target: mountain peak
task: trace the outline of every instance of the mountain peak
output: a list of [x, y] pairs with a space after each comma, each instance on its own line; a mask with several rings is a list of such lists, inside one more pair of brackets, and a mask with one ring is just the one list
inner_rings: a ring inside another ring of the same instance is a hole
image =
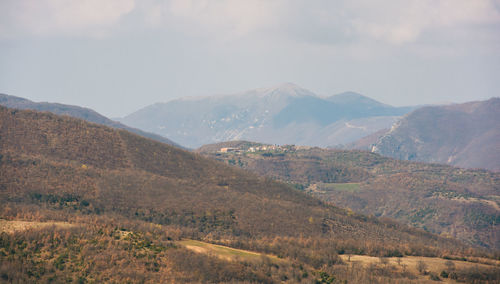
[[303, 90], [303, 88], [293, 83], [289, 82], [285, 82], [285, 83], [280, 84], [270, 88], [276, 90], [290, 91]]
[[[244, 97], [255, 97], [259, 98], [270, 97], [293, 97], [312, 96], [316, 96], [314, 93], [293, 83], [287, 82], [281, 84], [270, 87], [264, 87], [252, 89], [241, 92], [229, 94], [219, 94], [207, 96], [183, 97], [173, 100], [174, 101], [198, 101], [206, 99], [222, 99]], [[164, 103], [157, 103], [157, 105], [161, 105]]]
[[274, 96], [278, 95], [280, 96], [285, 95], [291, 97], [313, 96], [317, 96], [314, 93], [295, 84], [293, 83], [287, 82], [268, 88], [264, 88], [256, 90], [257, 92], [262, 94], [262, 96]]

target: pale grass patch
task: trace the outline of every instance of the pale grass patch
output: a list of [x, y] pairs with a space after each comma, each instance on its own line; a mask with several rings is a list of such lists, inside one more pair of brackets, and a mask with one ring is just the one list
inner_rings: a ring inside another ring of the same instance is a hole
[[12, 220], [8, 220], [0, 219], [0, 232], [12, 233], [17, 232], [25, 231], [31, 229], [40, 229], [54, 226], [60, 228], [69, 228], [74, 227], [77, 225], [66, 222], [46, 221], [47, 222], [30, 221]]
[[280, 262], [285, 261], [273, 255], [263, 254], [246, 250], [238, 249], [220, 245], [212, 244], [200, 241], [192, 240], [183, 240], [178, 242], [180, 244], [184, 246], [188, 249], [194, 252], [208, 254], [216, 256], [222, 259], [233, 261], [235, 260], [256, 261], [261, 261], [265, 257], [269, 258], [271, 261]]

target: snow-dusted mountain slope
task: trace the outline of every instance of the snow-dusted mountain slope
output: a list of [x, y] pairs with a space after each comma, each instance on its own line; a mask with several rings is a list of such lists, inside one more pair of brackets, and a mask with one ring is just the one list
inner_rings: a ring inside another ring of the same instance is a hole
[[310, 91], [290, 83], [286, 83], [275, 87], [257, 89], [231, 95], [205, 97], [199, 98], [178, 99], [165, 103], [157, 103], [144, 108], [121, 119], [123, 123], [168, 137], [185, 146], [195, 148], [205, 144], [242, 139], [277, 144], [290, 144], [320, 146], [329, 146], [351, 142], [381, 129], [390, 127], [399, 117], [413, 109], [406, 107], [401, 108], [389, 106], [355, 93], [345, 93], [325, 98], [320, 97]]

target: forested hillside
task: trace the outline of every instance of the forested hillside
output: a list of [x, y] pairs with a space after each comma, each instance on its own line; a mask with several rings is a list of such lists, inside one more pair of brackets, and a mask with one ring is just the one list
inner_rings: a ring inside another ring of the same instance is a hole
[[[348, 151], [305, 147], [264, 145], [259, 143], [241, 142], [230, 142], [204, 146], [198, 150], [208, 156], [251, 171], [260, 175], [287, 182], [324, 200], [369, 215], [394, 218], [404, 223], [446, 236], [452, 236], [468, 243], [496, 249], [500, 248], [500, 240], [498, 236], [500, 232], [500, 174], [484, 170], [467, 170], [444, 165], [420, 163], [396, 160], [365, 151]], [[232, 152], [221, 153], [220, 148], [233, 147]]]
[[34, 102], [27, 99], [0, 93], [0, 105], [10, 108], [21, 109], [29, 109], [39, 111], [47, 111], [59, 115], [67, 115], [73, 117], [82, 119], [87, 121], [104, 125], [115, 128], [122, 129], [132, 132], [144, 137], [153, 139], [157, 141], [179, 147], [183, 147], [178, 144], [162, 136], [137, 129], [112, 120], [90, 109], [82, 107], [57, 103], [39, 102]]
[[[381, 221], [332, 206], [282, 183], [263, 178], [183, 150], [129, 133], [76, 119], [32, 111], [16, 110], [0, 107], [0, 185], [1, 217], [11, 223], [29, 221], [38, 225], [15, 231], [3, 229], [1, 235], [2, 279], [6, 281], [71, 281], [162, 282], [228, 282], [239, 281], [272, 282], [286, 281], [307, 283], [348, 279], [347, 268], [337, 254], [350, 253], [384, 257], [412, 255], [446, 257], [495, 257], [489, 252], [471, 248], [455, 240], [441, 237], [392, 222]], [[187, 238], [207, 241], [275, 255], [286, 262], [278, 264], [266, 260], [250, 263], [244, 260], [230, 261], [185, 249], [178, 240]], [[382, 283], [391, 278], [408, 279], [415, 276], [380, 266], [374, 275], [365, 266], [356, 270], [360, 278]], [[41, 226], [40, 222], [57, 222], [52, 226]], [[484, 270], [481, 275], [496, 276]]]

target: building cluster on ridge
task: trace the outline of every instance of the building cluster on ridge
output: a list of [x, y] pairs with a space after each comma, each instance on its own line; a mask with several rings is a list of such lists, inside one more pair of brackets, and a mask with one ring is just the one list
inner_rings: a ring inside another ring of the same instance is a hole
[[303, 150], [312, 148], [309, 146], [283, 145], [260, 145], [260, 146], [238, 147], [224, 147], [220, 148], [219, 153], [251, 153], [267, 151], [278, 152], [294, 152], [298, 150]]

